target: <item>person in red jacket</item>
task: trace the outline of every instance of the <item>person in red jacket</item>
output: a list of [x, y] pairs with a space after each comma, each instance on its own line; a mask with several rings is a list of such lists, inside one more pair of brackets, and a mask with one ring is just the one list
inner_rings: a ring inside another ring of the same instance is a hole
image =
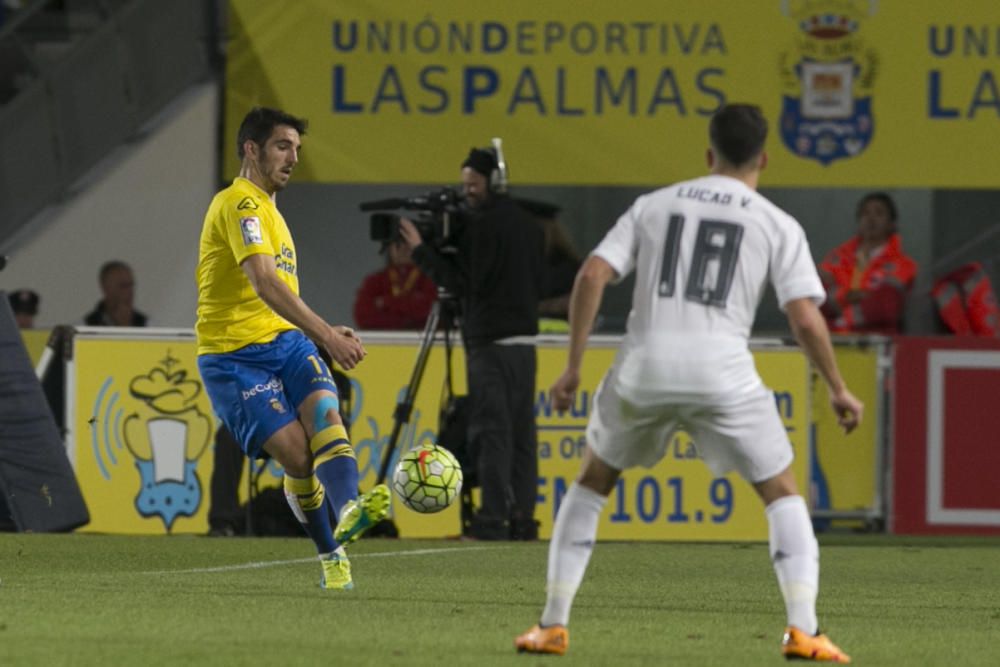
[[894, 334], [900, 331], [906, 297], [913, 284], [917, 269], [915, 261], [904, 253], [897, 227], [897, 210], [894, 202], [888, 194], [877, 192], [863, 196], [857, 207], [858, 233], [848, 241], [829, 252], [818, 268], [827, 292], [827, 299], [821, 308], [831, 331], [837, 333], [863, 333]]
[[367, 275], [357, 293], [353, 311], [356, 324], [363, 329], [419, 329], [423, 327], [437, 295], [436, 284], [413, 264], [409, 246], [400, 239], [395, 239], [384, 246], [387, 262], [386, 269]]

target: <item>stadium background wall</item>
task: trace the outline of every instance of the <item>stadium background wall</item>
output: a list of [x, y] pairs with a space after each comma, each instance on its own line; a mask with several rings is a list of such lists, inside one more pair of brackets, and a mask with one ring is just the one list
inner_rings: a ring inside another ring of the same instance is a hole
[[[212, 470], [213, 418], [196, 371], [192, 331], [159, 329], [119, 331], [101, 328], [80, 328], [75, 335], [66, 374], [66, 448], [92, 516], [82, 531], [132, 534], [201, 533], [207, 530], [208, 484]], [[670, 443], [665, 460], [653, 469], [630, 471], [612, 497], [601, 534], [609, 539], [757, 540], [766, 537], [765, 519], [751, 490], [733, 475], [713, 480], [682, 433]], [[796, 451], [795, 471], [806, 490], [814, 453], [809, 443], [816, 440], [826, 493], [837, 508], [877, 510], [876, 460], [881, 451], [877, 415], [857, 435], [844, 439], [823, 420], [825, 397], [810, 388], [814, 380], [801, 353], [774, 340], [755, 340], [753, 346], [758, 367], [771, 389]], [[539, 390], [535, 404], [540, 437], [538, 515], [542, 536], [548, 535], [560, 498], [577, 471], [590, 399], [620, 339], [609, 336], [598, 337], [586, 364], [583, 386], [576, 405], [566, 414], [554, 414], [546, 387], [562, 362], [562, 336], [547, 337], [539, 351]], [[416, 334], [364, 333], [371, 355], [352, 374], [352, 434], [364, 485], [373, 483], [393, 426], [391, 415], [410, 377], [399, 370], [412, 367], [420, 340]], [[411, 418], [401, 433], [397, 453], [435, 439], [443, 375], [443, 351], [438, 343], [432, 351]], [[878, 346], [838, 346], [847, 374], [869, 406], [876, 407]], [[435, 516], [421, 516], [397, 507], [396, 521], [405, 536], [439, 537], [457, 533], [459, 524], [456, 507]], [[259, 487], [278, 485], [281, 472], [273, 463], [266, 467]], [[456, 392], [464, 389], [463, 358], [460, 348], [455, 356]]]

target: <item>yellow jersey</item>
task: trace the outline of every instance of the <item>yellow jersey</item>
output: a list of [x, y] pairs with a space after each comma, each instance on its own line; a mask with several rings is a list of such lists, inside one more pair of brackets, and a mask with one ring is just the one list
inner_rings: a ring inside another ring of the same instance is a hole
[[199, 259], [196, 271], [198, 298], [196, 331], [198, 354], [230, 352], [251, 344], [269, 342], [282, 332], [297, 328], [276, 313], [260, 299], [240, 265], [248, 257], [255, 254], [266, 254], [274, 257], [278, 276], [297, 294], [299, 293], [294, 243], [285, 221], [270, 196], [248, 179], [237, 177], [232, 184], [214, 197], [206, 213], [200, 238]]

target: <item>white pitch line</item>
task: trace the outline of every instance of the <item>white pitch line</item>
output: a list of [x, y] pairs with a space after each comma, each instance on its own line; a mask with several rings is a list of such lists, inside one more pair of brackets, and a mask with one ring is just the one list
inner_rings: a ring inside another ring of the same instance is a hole
[[[250, 562], [234, 565], [187, 569], [181, 570], [167, 570], [145, 571], [138, 573], [143, 575], [190, 574], [224, 572], [265, 568], [296, 564], [315, 562], [317, 557], [312, 557], [287, 560]], [[498, 545], [494, 546], [483, 546], [437, 549], [421, 549], [406, 551], [395, 551], [354, 554], [349, 557], [353, 560], [370, 557], [374, 558], [402, 556], [411, 556], [460, 552], [481, 551], [486, 550], [511, 548], [507, 545]]]

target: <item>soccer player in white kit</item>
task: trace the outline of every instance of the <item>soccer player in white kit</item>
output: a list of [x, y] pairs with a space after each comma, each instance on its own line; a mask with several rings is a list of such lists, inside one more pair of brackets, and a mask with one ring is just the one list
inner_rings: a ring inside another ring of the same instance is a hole
[[755, 312], [767, 282], [771, 283], [798, 343], [828, 386], [832, 405], [842, 427], [849, 432], [859, 424], [864, 406], [848, 389], [839, 373], [824, 318], [817, 307], [826, 297], [800, 223], [756, 192], [760, 172], [766, 165], [767, 122], [757, 106], [729, 103], [712, 115], [707, 159], [711, 174], [640, 196], [598, 245], [578, 273], [571, 298], [568, 364], [551, 389], [556, 409], [568, 410], [579, 383], [583, 353], [606, 285], [637, 272], [626, 334], [613, 364], [597, 389], [580, 473], [562, 500], [549, 548], [547, 601], [539, 623], [515, 640], [518, 651], [563, 654], [567, 650], [569, 610], [595, 543], [599, 516], [622, 470], [638, 465], [652, 466], [664, 456], [667, 443], [678, 428], [690, 433], [701, 457], [717, 476], [736, 469], [762, 497], [769, 525], [769, 550], [787, 610], [787, 624], [781, 651], [788, 658], [847, 663], [851, 659], [818, 630], [815, 607], [818, 585], [818, 548], [807, 507], [790, 469], [793, 452], [771, 393], [757, 374], [748, 341]]

